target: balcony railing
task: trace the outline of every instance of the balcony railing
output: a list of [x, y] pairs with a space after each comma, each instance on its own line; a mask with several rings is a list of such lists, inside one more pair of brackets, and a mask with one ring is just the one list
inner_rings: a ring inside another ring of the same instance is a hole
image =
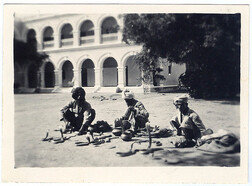
[[117, 41], [118, 39], [118, 33], [111, 33], [109, 34], [103, 34], [101, 39], [103, 44], [105, 42]]
[[69, 38], [65, 39], [62, 39], [61, 41], [61, 45], [62, 47], [67, 46], [73, 45], [73, 38]]
[[[108, 43], [118, 41], [119, 36], [118, 33], [112, 33], [108, 34], [102, 34], [101, 37], [101, 43]], [[87, 45], [93, 43], [95, 43], [95, 36], [93, 35], [91, 36], [87, 36], [81, 37], [79, 38], [80, 44], [80, 46]], [[67, 38], [65, 39], [61, 39], [60, 42], [60, 46], [58, 47], [62, 47], [73, 46], [74, 42], [74, 38]], [[43, 49], [53, 48], [55, 45], [55, 40], [50, 40], [52, 41], [43, 41], [42, 45]]]
[[52, 41], [44, 41], [43, 44], [43, 48], [49, 48], [54, 47], [54, 40], [50, 40]]
[[94, 36], [86, 36], [84, 37], [80, 37], [80, 45], [86, 45], [84, 44], [94, 43], [95, 39], [94, 40]]

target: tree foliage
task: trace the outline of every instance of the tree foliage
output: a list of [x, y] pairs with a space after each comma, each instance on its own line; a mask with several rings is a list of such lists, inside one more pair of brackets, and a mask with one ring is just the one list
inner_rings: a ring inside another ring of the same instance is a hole
[[179, 64], [186, 63], [187, 67], [186, 72], [180, 78], [181, 81], [188, 90], [191, 96], [197, 98], [219, 98], [232, 97], [240, 91], [240, 14], [127, 14], [124, 18], [123, 40], [128, 44], [132, 43], [143, 45], [143, 50], [149, 51], [149, 58], [165, 58], [170, 62]]
[[[40, 88], [41, 84], [40, 85], [41, 79], [40, 68], [41, 66], [49, 57], [46, 53], [37, 51], [37, 44], [36, 39], [32, 39], [25, 42], [18, 40], [14, 39], [14, 63], [16, 63], [20, 65], [21, 67], [25, 67], [26, 65], [33, 64], [34, 70], [37, 71], [37, 77], [36, 82], [37, 85], [36, 92], [40, 92]], [[18, 88], [18, 84], [14, 84], [14, 88]]]
[[41, 65], [42, 65], [44, 61], [48, 59], [49, 57], [45, 52], [41, 53], [37, 52], [37, 45], [36, 41], [23, 42], [23, 41], [18, 40], [14, 39], [14, 61], [22, 66], [26, 65], [29, 63], [34, 63], [38, 70]]
[[134, 57], [135, 62], [138, 64], [139, 68], [143, 73], [142, 76], [142, 81], [143, 79], [144, 83], [149, 84], [153, 83], [155, 86], [158, 85], [158, 79], [164, 80], [165, 79], [163, 75], [160, 74], [161, 71], [164, 71], [158, 66], [160, 65], [156, 62], [160, 60], [157, 56], [150, 53], [150, 50], [148, 50], [145, 48], [143, 48], [143, 50], [135, 56]]

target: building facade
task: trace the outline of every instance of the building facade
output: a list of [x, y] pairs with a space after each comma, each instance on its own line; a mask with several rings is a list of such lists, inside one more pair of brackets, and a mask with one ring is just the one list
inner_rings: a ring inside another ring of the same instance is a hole
[[[27, 17], [15, 22], [15, 38], [26, 42], [30, 39], [36, 39], [38, 52], [46, 52], [49, 56], [49, 60], [42, 65], [40, 69], [41, 78], [40, 86], [43, 88], [59, 88], [76, 86], [89, 87], [94, 91], [98, 91], [108, 87], [119, 87], [122, 89], [125, 87], [132, 87], [141, 89], [142, 85], [141, 77], [141, 73], [137, 65], [134, 61], [134, 55], [141, 51], [142, 46], [134, 45], [128, 45], [122, 42], [123, 16], [119, 14], [90, 14], [86, 15], [80, 14], [62, 14], [58, 15], [43, 15]], [[35, 88], [37, 85], [35, 69], [31, 63], [27, 62], [27, 65], [21, 67], [18, 63], [14, 63], [15, 82], [21, 88]], [[160, 83], [163, 85], [172, 86], [178, 84], [178, 76], [185, 71], [185, 66], [167, 63], [161, 65], [165, 79]]]

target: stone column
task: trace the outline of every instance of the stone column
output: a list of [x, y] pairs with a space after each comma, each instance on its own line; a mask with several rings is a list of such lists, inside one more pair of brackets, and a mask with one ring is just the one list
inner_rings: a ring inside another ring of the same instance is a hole
[[18, 72], [17, 73], [17, 84], [18, 82], [20, 87], [25, 87], [25, 75], [24, 71], [20, 71]]
[[55, 84], [54, 86], [57, 87], [59, 86], [59, 70], [54, 70]]
[[62, 87], [62, 70], [54, 70], [55, 76], [55, 86], [60, 87]]
[[102, 77], [102, 69], [98, 68], [94, 68], [95, 74], [95, 87], [98, 88], [102, 86], [103, 84], [102, 85], [102, 80], [101, 75]]
[[124, 83], [125, 85], [124, 80], [125, 82], [124, 74], [125, 68], [123, 67], [119, 67], [117, 68], [118, 70], [118, 87], [122, 89], [123, 87], [124, 89]]
[[123, 25], [119, 25], [120, 30], [119, 28], [117, 35], [118, 33], [118, 42], [122, 43], [120, 42], [122, 42], [123, 30]]
[[101, 42], [101, 31], [100, 27], [96, 27], [95, 29], [94, 27], [95, 36], [94, 34], [95, 40], [95, 44], [100, 44]]
[[74, 79], [74, 87], [78, 87], [81, 86], [81, 71], [78, 69], [73, 69]]
[[24, 86], [25, 88], [29, 88], [28, 77], [28, 69], [25, 74], [24, 72]]
[[55, 34], [54, 37], [54, 48], [56, 49], [61, 47], [61, 39], [59, 34]]
[[38, 33], [37, 38], [37, 50], [43, 50], [43, 38], [40, 33], [39, 35]]
[[80, 42], [79, 32], [77, 31], [75, 32], [73, 32], [73, 46], [79, 46]]
[[42, 82], [40, 82], [41, 88], [45, 88], [45, 74], [44, 69], [40, 69], [41, 79], [40, 81]]

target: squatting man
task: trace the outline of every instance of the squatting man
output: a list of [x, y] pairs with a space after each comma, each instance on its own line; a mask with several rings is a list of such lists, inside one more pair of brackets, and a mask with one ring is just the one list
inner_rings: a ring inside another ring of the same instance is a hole
[[183, 136], [180, 139], [184, 140], [184, 144], [187, 144], [188, 146], [192, 145], [192, 146], [196, 144], [198, 146], [202, 145], [201, 137], [204, 135], [213, 133], [212, 129], [207, 129], [207, 130], [199, 116], [196, 112], [188, 107], [188, 97], [186, 96], [180, 96], [175, 98], [174, 97], [173, 103], [178, 111], [177, 115], [174, 116], [170, 121], [170, 123], [174, 130], [177, 134], [179, 136]]
[[78, 131], [78, 135], [80, 135], [85, 134], [88, 129], [95, 118], [96, 112], [95, 114], [95, 110], [91, 107], [90, 103], [87, 102], [85, 98], [86, 94], [83, 88], [81, 87], [77, 87], [72, 90], [72, 98], [74, 99], [61, 110], [62, 116], [61, 120], [65, 121], [66, 126], [64, 132], [65, 134], [69, 131], [71, 132]]
[[[178, 114], [173, 117], [170, 121], [170, 125], [172, 126], [175, 136], [178, 136], [178, 141], [180, 142], [175, 142], [174, 145], [178, 144], [184, 144], [183, 148], [187, 146], [201, 145], [201, 137], [206, 134], [209, 133], [209, 129], [207, 130], [197, 113], [188, 107], [188, 97], [184, 96], [181, 96], [174, 99], [173, 103], [178, 111]], [[80, 135], [86, 134], [90, 129], [92, 123], [95, 118], [95, 110], [91, 106], [85, 99], [86, 93], [82, 87], [77, 87], [72, 90], [72, 96], [73, 100], [61, 110], [62, 116], [61, 121], [65, 121], [65, 133], [70, 132], [76, 132]], [[131, 130], [135, 134], [145, 129], [147, 121], [149, 123], [149, 114], [142, 103], [140, 101], [136, 100], [133, 92], [127, 89], [122, 92], [122, 97], [125, 101], [127, 105], [127, 109], [125, 113], [122, 117], [115, 119], [113, 128], [121, 128], [122, 134]], [[181, 143], [181, 137], [184, 141]]]

